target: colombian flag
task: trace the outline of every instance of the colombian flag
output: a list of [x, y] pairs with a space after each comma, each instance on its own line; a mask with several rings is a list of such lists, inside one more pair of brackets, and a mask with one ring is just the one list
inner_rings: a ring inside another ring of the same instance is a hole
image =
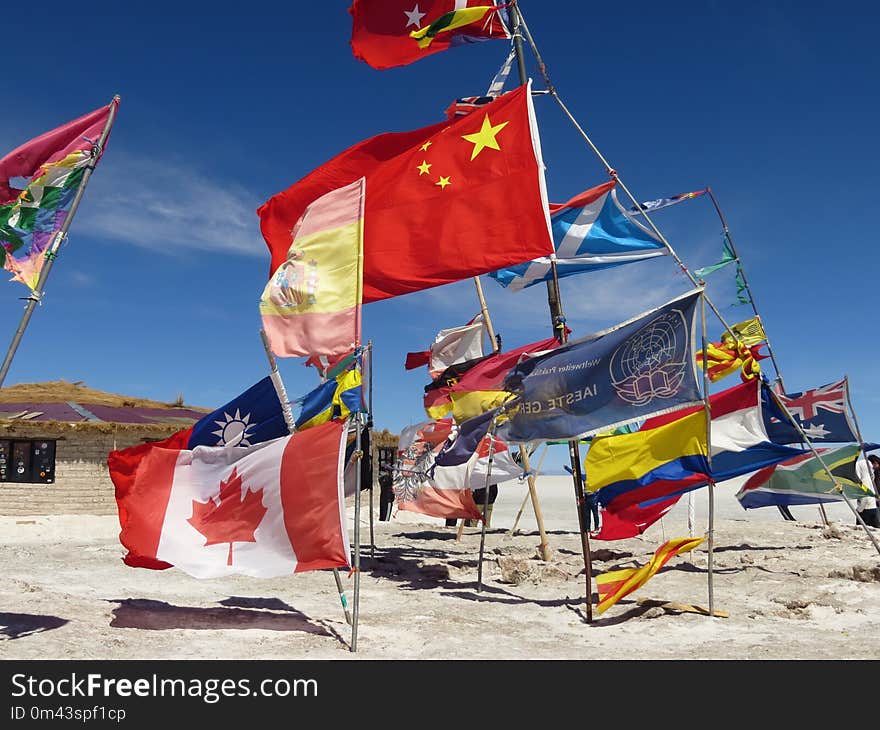
[[662, 544], [648, 563], [638, 568], [630, 568], [607, 572], [597, 576], [596, 580], [599, 599], [597, 612], [602, 613], [622, 598], [644, 585], [648, 580], [674, 556], [692, 550], [705, 540], [705, 537], [678, 538], [672, 539]]

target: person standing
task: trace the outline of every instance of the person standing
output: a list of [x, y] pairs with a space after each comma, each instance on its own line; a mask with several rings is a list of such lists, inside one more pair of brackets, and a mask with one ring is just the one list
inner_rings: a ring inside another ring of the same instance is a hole
[[[856, 472], [863, 485], [869, 489], [876, 495], [880, 486], [880, 456], [871, 453], [866, 460], [858, 459], [856, 463]], [[880, 515], [878, 509], [876, 496], [859, 498], [856, 506], [859, 516], [868, 527], [880, 528]]]

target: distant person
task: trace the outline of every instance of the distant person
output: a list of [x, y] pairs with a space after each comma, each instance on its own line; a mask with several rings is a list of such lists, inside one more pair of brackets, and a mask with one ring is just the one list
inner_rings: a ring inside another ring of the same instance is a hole
[[[880, 488], [880, 456], [872, 454], [867, 457], [867, 462], [860, 459], [856, 463], [856, 472], [863, 485], [876, 494]], [[857, 500], [857, 512], [866, 525], [870, 527], [880, 528], [880, 515], [875, 497], [867, 497]], [[857, 519], [856, 525], [860, 524]]]
[[[498, 488], [496, 483], [489, 486], [488, 501], [488, 505], [484, 514], [486, 527], [488, 529], [491, 525], [491, 517], [494, 503], [498, 494]], [[486, 499], [486, 488], [480, 488], [472, 490], [473, 497], [478, 510], [483, 514], [484, 503]], [[470, 527], [477, 526], [478, 520], [466, 520], [464, 525]]]

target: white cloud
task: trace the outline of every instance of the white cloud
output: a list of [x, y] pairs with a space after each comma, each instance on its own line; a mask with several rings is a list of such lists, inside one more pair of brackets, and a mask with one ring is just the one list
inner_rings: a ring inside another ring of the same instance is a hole
[[99, 162], [76, 220], [79, 229], [96, 236], [170, 254], [183, 249], [232, 252], [244, 255], [266, 256], [266, 247], [261, 235], [256, 210], [261, 203], [252, 192], [239, 185], [227, 182], [221, 183], [197, 171], [194, 165], [134, 158], [114, 151], [113, 164]]

